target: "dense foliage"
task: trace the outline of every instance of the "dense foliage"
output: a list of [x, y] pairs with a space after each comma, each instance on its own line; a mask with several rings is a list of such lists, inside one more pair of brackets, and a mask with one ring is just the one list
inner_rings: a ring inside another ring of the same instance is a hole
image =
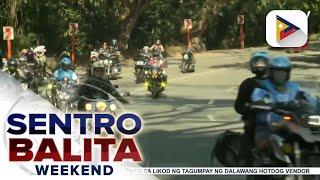
[[[239, 14], [245, 14], [245, 28], [246, 46], [250, 46], [261, 45], [265, 43], [265, 16], [270, 10], [277, 9], [299, 9], [306, 12], [310, 9], [311, 13], [309, 20], [309, 29], [310, 33], [318, 33], [320, 29], [320, 0], [206, 0], [52, 0], [48, 1], [34, 0], [1, 0], [0, 7], [5, 11], [0, 11], [0, 23], [2, 26], [7, 25], [11, 25], [15, 27], [15, 38], [13, 45], [15, 51], [22, 48], [34, 46], [37, 44], [46, 44], [49, 53], [58, 53], [65, 49], [69, 49], [70, 43], [70, 37], [68, 34], [68, 25], [71, 21], [79, 23], [79, 33], [77, 36], [77, 46], [78, 54], [87, 54], [90, 49], [98, 47], [104, 41], [111, 42], [109, 41], [114, 38], [118, 39], [122, 49], [133, 49], [140, 48], [146, 44], [151, 44], [156, 38], [160, 38], [165, 45], [181, 45], [186, 43], [186, 33], [182, 30], [184, 17], [193, 19], [193, 30], [192, 35], [194, 43], [199, 44], [203, 43], [207, 49], [239, 47], [239, 32], [235, 17]], [[1, 43], [1, 49], [5, 51], [5, 42]], [[0, 34], [2, 37], [2, 30]]]

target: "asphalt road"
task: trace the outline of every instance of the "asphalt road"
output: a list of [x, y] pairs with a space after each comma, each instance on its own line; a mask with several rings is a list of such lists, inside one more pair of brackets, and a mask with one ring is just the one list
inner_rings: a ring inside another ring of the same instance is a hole
[[[179, 59], [169, 58], [169, 65], [166, 71], [168, 75], [168, 87], [159, 99], [152, 99], [150, 94], [142, 84], [135, 84], [134, 69], [132, 63], [123, 67], [122, 78], [113, 81], [113, 84], [119, 85], [119, 90], [123, 92], [130, 92], [129, 105], [124, 105], [126, 111], [138, 113], [143, 118], [143, 132], [139, 134], [137, 140], [144, 159], [142, 166], [147, 167], [206, 167], [210, 166], [210, 155], [218, 135], [226, 130], [242, 131], [242, 123], [233, 108], [233, 103], [237, 93], [239, 84], [246, 78], [252, 76], [248, 68], [248, 61], [252, 53], [259, 50], [267, 51], [265, 47], [257, 48], [222, 50], [210, 51], [195, 55], [196, 61], [196, 71], [193, 73], [182, 74], [178, 67]], [[284, 51], [268, 51], [273, 56], [280, 55], [289, 55], [292, 59], [294, 63], [294, 68], [292, 72], [292, 79], [297, 82], [308, 91], [314, 93], [319, 94], [320, 87], [319, 83], [320, 51], [308, 51], [296, 54], [288, 54]], [[216, 177], [204, 176], [159, 176], [160, 179], [169, 180], [210, 179], [230, 179], [231, 177], [223, 176]], [[244, 179], [244, 177], [233, 177], [231, 179]], [[79, 72], [80, 76], [83, 72]]]
[[[251, 48], [242, 50], [218, 50], [195, 55], [196, 61], [196, 71], [193, 73], [184, 74], [179, 71], [178, 64], [179, 60], [171, 58], [169, 60], [169, 65], [166, 71], [168, 75], [168, 85], [166, 90], [162, 96], [158, 99], [152, 99], [149, 92], [143, 87], [143, 84], [135, 84], [133, 73], [133, 66], [124, 67], [122, 79], [112, 81], [119, 86], [122, 91], [130, 92], [130, 104], [125, 106], [126, 110], [138, 113], [143, 119], [143, 132], [139, 135], [138, 140], [144, 159], [143, 166], [148, 167], [203, 167], [210, 166], [210, 154], [215, 143], [217, 136], [226, 130], [242, 131], [242, 125], [240, 118], [233, 109], [233, 103], [237, 93], [238, 87], [242, 80], [253, 75], [248, 69], [248, 61], [251, 54], [258, 50], [262, 50], [267, 51], [267, 48]], [[292, 59], [294, 63], [294, 68], [292, 72], [292, 80], [296, 81], [309, 92], [318, 94], [320, 74], [320, 52], [314, 51], [308, 51], [296, 54], [288, 54], [282, 51], [269, 51], [272, 56], [281, 55], [289, 55]], [[209, 176], [158, 176], [162, 179], [186, 180], [187, 179], [214, 179]], [[224, 176], [214, 178], [215, 179], [230, 179], [230, 177]], [[235, 179], [244, 179], [244, 177], [238, 177]]]

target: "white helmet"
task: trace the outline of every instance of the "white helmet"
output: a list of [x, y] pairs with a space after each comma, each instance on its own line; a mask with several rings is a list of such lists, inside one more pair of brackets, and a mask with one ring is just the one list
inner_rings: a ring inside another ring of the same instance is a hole
[[90, 59], [94, 58], [98, 59], [98, 57], [99, 53], [95, 51], [91, 51], [90, 55]]
[[45, 46], [43, 45], [39, 46], [38, 46], [33, 50], [34, 52], [37, 56], [41, 56], [44, 55], [45, 51], [46, 52]]
[[149, 50], [149, 47], [148, 46], [144, 46], [143, 49], [145, 51]]
[[[99, 53], [96, 51], [91, 51], [90, 54], [90, 61], [97, 61], [98, 59]], [[96, 60], [93, 60], [94, 57]]]
[[149, 53], [149, 47], [148, 46], [144, 46], [143, 49], [142, 49], [144, 53]]

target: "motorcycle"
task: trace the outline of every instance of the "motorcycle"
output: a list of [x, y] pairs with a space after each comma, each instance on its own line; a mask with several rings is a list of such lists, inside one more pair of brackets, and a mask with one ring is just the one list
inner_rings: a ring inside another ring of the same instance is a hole
[[[102, 94], [108, 95], [108, 93], [102, 89], [96, 87], [89, 84], [80, 84], [82, 85], [97, 89], [101, 94], [97, 93], [97, 97], [93, 98], [89, 98], [85, 96], [81, 95], [79, 98], [78, 105], [79, 103], [78, 110], [80, 111], [89, 112], [93, 114], [96, 113], [106, 113], [111, 114], [116, 117], [118, 113], [117, 112], [121, 113], [122, 111], [123, 113], [123, 107], [119, 105], [118, 107], [116, 100], [115, 102], [115, 99], [109, 99], [103, 98]], [[114, 130], [115, 134], [114, 137], [120, 140], [121, 138], [121, 134]], [[92, 131], [92, 122], [88, 120], [88, 126], [89, 131]], [[126, 122], [126, 126], [131, 129], [133, 126], [132, 122]], [[101, 135], [106, 136], [107, 132], [103, 130]], [[116, 84], [115, 88], [119, 87]]]
[[33, 50], [34, 54], [34, 59], [36, 62], [36, 67], [38, 72], [41, 77], [41, 79], [43, 79], [47, 78], [47, 74], [46, 70], [47, 66], [47, 59], [45, 55], [46, 50], [45, 47], [46, 46], [38, 46]]
[[122, 70], [122, 66], [119, 57], [121, 52], [117, 51], [116, 52], [109, 54], [109, 56], [107, 60], [104, 60], [104, 62], [107, 68], [106, 69], [107, 73], [106, 73], [109, 78], [111, 79], [115, 79], [120, 76]]
[[162, 68], [158, 67], [151, 66], [146, 72], [145, 70], [145, 81], [144, 85], [147, 89], [147, 90], [151, 92], [151, 95], [154, 99], [159, 97], [161, 92], [162, 93], [165, 89], [167, 84], [167, 78], [166, 73]]
[[182, 58], [181, 63], [179, 67], [180, 67], [182, 73], [193, 72], [195, 71], [195, 62], [193, 58], [191, 57], [193, 57], [193, 53], [191, 52], [187, 52], [187, 51], [183, 53], [182, 54]]
[[[303, 113], [295, 113], [298, 111], [291, 111], [284, 109], [273, 110], [270, 105], [253, 104], [251, 107], [258, 110], [268, 110], [273, 112], [277, 115], [271, 116], [268, 122], [268, 129], [270, 133], [267, 137], [267, 144], [263, 143], [265, 148], [258, 147], [258, 145], [251, 150], [253, 159], [252, 166], [255, 167], [318, 167], [320, 164], [320, 138], [319, 134], [320, 122], [320, 115], [307, 114]], [[224, 142], [219, 139], [211, 155], [211, 160], [214, 164], [215, 157], [223, 165], [236, 167], [239, 166], [239, 152], [240, 134], [238, 133], [229, 133], [228, 138], [224, 137], [225, 138]], [[248, 176], [247, 179], [262, 179], [258, 176]], [[260, 129], [257, 126], [256, 133], [259, 133], [267, 127]], [[268, 179], [278, 178], [274, 176], [268, 176]], [[227, 147], [220, 147], [224, 144], [229, 143]], [[303, 179], [303, 177], [299, 175], [298, 179]], [[279, 178], [286, 179], [284, 175]], [[232, 136], [233, 141], [230, 140]], [[226, 142], [227, 139], [230, 142]]]
[[145, 77], [145, 75], [146, 65], [148, 60], [148, 56], [147, 56], [143, 54], [139, 54], [134, 60], [135, 68], [134, 66], [135, 71], [134, 73], [136, 77], [136, 83], [140, 83], [144, 81]]
[[36, 66], [35, 63], [27, 63], [26, 66], [25, 66], [20, 69], [23, 74], [24, 78], [25, 76], [25, 80], [24, 82], [28, 88], [35, 92], [36, 93], [38, 93], [38, 89], [41, 85], [43, 81], [43, 77], [42, 77], [40, 72], [38, 71], [40, 70], [35, 67]]
[[73, 110], [77, 108], [77, 102], [76, 104], [77, 97], [75, 93], [74, 93], [76, 89], [76, 84], [66, 78], [65, 77], [64, 81], [59, 82], [52, 80], [47, 86], [46, 95], [49, 101], [50, 102], [55, 106], [61, 110], [65, 112], [68, 112]]
[[166, 58], [164, 57], [163, 52], [158, 51], [154, 50], [151, 54], [152, 57], [151, 58], [156, 60], [160, 62], [160, 61], [162, 62], [161, 66], [163, 66], [160, 68], [167, 68], [168, 66], [168, 62]]

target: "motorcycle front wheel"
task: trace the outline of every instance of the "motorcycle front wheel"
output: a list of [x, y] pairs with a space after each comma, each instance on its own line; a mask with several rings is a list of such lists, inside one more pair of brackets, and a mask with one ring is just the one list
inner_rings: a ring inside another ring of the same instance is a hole
[[153, 99], [155, 99], [160, 96], [159, 95], [160, 92], [159, 87], [157, 82], [153, 82], [151, 89], [151, 93], [153, 94], [151, 94]]

